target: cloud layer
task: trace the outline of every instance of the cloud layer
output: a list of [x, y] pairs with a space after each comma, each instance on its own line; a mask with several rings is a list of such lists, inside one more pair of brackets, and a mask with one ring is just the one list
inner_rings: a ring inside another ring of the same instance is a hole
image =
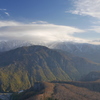
[[11, 21], [0, 21], [0, 39], [9, 40], [16, 39], [31, 40], [36, 41], [34, 42], [39, 42], [44, 41], [42, 42], [57, 41], [65, 41], [69, 40], [82, 41], [82, 39], [77, 38], [73, 37], [73, 34], [77, 33], [81, 33], [85, 31], [74, 27], [68, 26], [59, 25], [51, 24], [48, 23], [43, 21], [33, 22], [28, 24], [22, 23]]
[[74, 14], [84, 15], [88, 15], [93, 17], [98, 18], [100, 19], [100, 0], [75, 0], [74, 3], [75, 10], [69, 11]]

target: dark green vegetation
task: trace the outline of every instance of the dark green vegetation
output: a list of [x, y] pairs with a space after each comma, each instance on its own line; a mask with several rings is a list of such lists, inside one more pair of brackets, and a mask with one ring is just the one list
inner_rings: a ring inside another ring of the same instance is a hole
[[48, 81], [57, 80], [64, 81], [73, 80], [77, 80], [81, 78], [81, 76], [85, 75], [92, 71], [100, 70], [100, 65], [96, 63], [89, 61], [88, 60], [84, 58], [76, 57], [66, 53], [66, 54], [60, 51], [61, 52], [54, 50], [46, 48], [48, 47], [40, 46], [30, 46], [28, 47], [23, 47], [17, 48], [17, 49], [2, 53], [0, 56], [0, 92], [15, 92], [24, 89], [26, 89], [34, 85], [34, 82], [39, 81]]
[[31, 88], [27, 90], [22, 93], [17, 94], [13, 94], [12, 98], [14, 98], [11, 100], [100, 100], [100, 81], [96, 82], [75, 82], [69, 81], [71, 82], [58, 81], [60, 82], [53, 82], [55, 83], [51, 82], [53, 83], [41, 82], [35, 83], [34, 87], [31, 87]]

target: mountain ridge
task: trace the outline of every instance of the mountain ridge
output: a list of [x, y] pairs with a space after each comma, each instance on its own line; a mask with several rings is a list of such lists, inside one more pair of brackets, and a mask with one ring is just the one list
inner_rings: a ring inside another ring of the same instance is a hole
[[70, 42], [66, 41], [68, 42], [64, 41], [66, 42], [55, 42], [47, 43], [43, 42], [39, 43], [36, 43], [32, 41], [17, 40], [14, 40], [10, 41], [1, 41], [0, 44], [0, 52], [8, 51], [10, 50], [24, 46], [39, 45], [45, 46], [51, 49], [57, 49], [61, 50], [66, 51], [76, 56], [83, 57], [84, 57], [90, 60], [95, 62], [100, 63], [100, 52], [99, 54], [100, 49], [100, 45], [85, 43]]
[[[44, 46], [35, 45], [33, 46], [26, 46], [15, 49], [10, 51], [4, 52], [1, 54], [0, 55], [0, 81], [1, 85], [0, 86], [1, 92], [6, 91], [4, 92], [8, 92], [13, 91], [13, 92], [28, 88], [34, 85], [34, 82], [39, 81], [47, 81], [60, 80], [58, 81], [78, 80], [82, 77], [81, 76], [85, 75], [92, 71], [95, 71], [100, 70], [100, 65], [96, 63], [86, 60], [88, 59], [73, 56], [68, 53], [68, 55], [66, 52], [66, 54], [60, 51], [56, 50], [50, 49]], [[84, 74], [83, 72], [84, 70]]]

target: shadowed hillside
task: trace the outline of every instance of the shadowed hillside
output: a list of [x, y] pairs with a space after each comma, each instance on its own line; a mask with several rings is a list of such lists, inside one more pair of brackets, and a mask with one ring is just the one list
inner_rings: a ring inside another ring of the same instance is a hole
[[95, 71], [91, 72], [85, 76], [80, 80], [84, 81], [99, 81], [100, 79], [100, 71]]
[[1, 92], [5, 91], [6, 92], [18, 91], [24, 89], [26, 89], [34, 85], [34, 82], [41, 81], [50, 81], [57, 80], [61, 81], [76, 80], [80, 79], [80, 77], [87, 74], [92, 71], [100, 70], [100, 65], [96, 63], [89, 61], [86, 59], [78, 57], [74, 57], [69, 54], [66, 54], [60, 51], [61, 52], [54, 50], [46, 48], [48, 47], [40, 46], [30, 46], [28, 47], [23, 47], [17, 48], [17, 49], [2, 53], [0, 56], [0, 90]]

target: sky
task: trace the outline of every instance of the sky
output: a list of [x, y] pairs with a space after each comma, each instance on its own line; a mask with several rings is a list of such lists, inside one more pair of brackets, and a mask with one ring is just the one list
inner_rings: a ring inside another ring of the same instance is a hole
[[62, 41], [67, 41], [84, 42], [99, 43], [100, 41], [100, 0], [0, 0], [0, 40], [14, 40], [18, 39], [25, 40], [31, 40], [37, 42], [43, 42]]

